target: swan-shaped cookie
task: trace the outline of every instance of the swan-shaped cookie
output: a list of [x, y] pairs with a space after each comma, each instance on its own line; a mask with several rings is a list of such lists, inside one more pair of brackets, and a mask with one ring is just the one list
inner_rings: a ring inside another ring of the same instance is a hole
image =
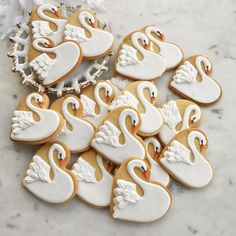
[[92, 60], [101, 58], [107, 55], [112, 49], [114, 39], [111, 33], [105, 31], [97, 28], [98, 20], [96, 15], [87, 10], [79, 10], [70, 17], [65, 27], [64, 36], [65, 34], [65, 40], [70, 40], [75, 41], [79, 43], [82, 49], [83, 53], [83, 57], [86, 59]]
[[96, 85], [92, 85], [82, 90], [80, 98], [83, 104], [84, 110], [83, 114], [83, 118], [89, 121], [96, 127], [100, 124], [103, 119], [108, 112], [108, 110], [109, 106], [115, 95], [115, 92], [113, 86], [109, 83], [105, 81], [99, 81]]
[[[135, 159], [130, 159], [124, 163], [123, 163], [115, 175], [113, 185], [113, 193], [111, 205], [111, 209], [112, 217], [116, 219], [126, 220], [130, 221], [139, 222], [150, 222], [158, 219], [162, 217], [168, 210], [171, 204], [171, 198], [170, 194], [166, 188], [156, 183], [149, 182], [147, 178], [145, 181], [141, 174], [136, 173], [137, 168], [144, 176], [149, 170], [145, 162], [141, 160]], [[130, 177], [123, 178], [128, 175]]]
[[[54, 47], [53, 43], [49, 40], [45, 38], [38, 38], [33, 41], [32, 46], [29, 51], [29, 59], [30, 63], [29, 64], [37, 76], [40, 83], [41, 83], [46, 87], [51, 86], [55, 84], [59, 81], [64, 79], [74, 72], [81, 62], [82, 58], [82, 53], [80, 48], [78, 44], [71, 41], [63, 42], [57, 46]], [[54, 57], [51, 56], [53, 53]]]
[[[115, 109], [106, 116], [101, 124], [98, 128], [98, 130], [94, 138], [91, 143], [91, 146], [105, 157], [115, 163], [120, 164], [124, 161], [132, 156], [138, 158], [143, 159], [146, 155], [143, 141], [136, 134], [141, 124], [141, 118], [136, 110], [127, 106], [123, 106]], [[129, 124], [127, 124], [127, 120], [129, 120]]]
[[70, 162], [70, 154], [66, 147], [60, 143], [53, 143], [51, 144], [46, 144], [39, 149], [34, 156], [31, 163], [30, 162], [29, 168], [26, 172], [26, 176], [23, 180], [23, 186], [29, 190], [33, 194], [37, 197], [44, 201], [51, 203], [57, 203], [57, 204], [66, 202], [72, 199], [76, 193], [78, 185], [76, 180], [76, 176], [70, 171], [66, 169], [66, 165]]
[[204, 56], [196, 55], [198, 56], [193, 56], [185, 60], [184, 63], [179, 66], [170, 82], [169, 86], [171, 90], [172, 90], [181, 96], [191, 100], [201, 105], [209, 105], [215, 102], [220, 99], [222, 93], [221, 88], [217, 82], [207, 75], [212, 71], [212, 65], [210, 61]]
[[60, 131], [63, 125], [63, 119], [60, 114], [52, 110], [47, 109], [49, 105], [49, 100], [46, 94], [41, 95], [37, 93], [32, 93], [22, 100], [18, 106], [18, 107], [14, 113], [14, 117], [12, 119], [12, 129], [10, 137], [13, 141], [17, 142], [21, 142], [29, 144], [40, 144], [45, 143], [51, 140], [53, 140]]
[[160, 111], [162, 115], [164, 120], [164, 124], [161, 129], [158, 135], [162, 143], [166, 145], [173, 137], [181, 131], [185, 129], [197, 127], [199, 125], [201, 118], [201, 110], [199, 106], [192, 102], [187, 100], [181, 99], [177, 100], [172, 100], [165, 104], [160, 109]]
[[[111, 110], [117, 107], [128, 105], [133, 107], [138, 110], [142, 120], [142, 123], [140, 128], [138, 134], [142, 136], [150, 136], [154, 135], [158, 133], [163, 123], [163, 119], [160, 112], [154, 104], [156, 103], [158, 96], [158, 90], [156, 86], [152, 82], [148, 81], [137, 81], [139, 82], [134, 82], [130, 84], [124, 89], [123, 89], [121, 94], [113, 101], [109, 108]], [[147, 95], [146, 90], [150, 93]]]
[[137, 31], [132, 33], [124, 39], [117, 53], [114, 66], [114, 70], [118, 75], [132, 79], [141, 80], [153, 80], [158, 78], [165, 72], [166, 68], [166, 63], [164, 58], [156, 53], [149, 50], [149, 40], [146, 35], [142, 33]]
[[162, 149], [160, 142], [154, 137], [149, 137], [144, 140], [146, 147], [146, 151], [147, 153], [146, 157], [149, 163], [151, 171], [150, 172], [150, 181], [160, 183], [164, 186], [168, 186], [170, 181], [170, 177], [168, 173], [159, 165], [158, 160], [161, 153]]
[[160, 163], [166, 171], [172, 175], [173, 179], [174, 178], [183, 184], [189, 187], [199, 188], [205, 186], [210, 183], [213, 176], [213, 172], [212, 167], [210, 163], [203, 155], [204, 150], [207, 145], [207, 139], [204, 133], [197, 129], [189, 129], [181, 132], [173, 139], [168, 143], [166, 147], [163, 151], [160, 158]]
[[44, 4], [40, 6], [36, 9], [36, 10], [32, 12], [31, 20], [32, 30], [33, 39], [40, 38], [44, 37], [50, 39], [56, 45], [57, 45], [62, 41], [64, 29], [67, 21], [66, 19], [61, 19], [60, 17], [60, 13], [59, 9], [55, 6], [51, 4]]
[[144, 28], [144, 31], [147, 36], [152, 43], [152, 50], [156, 52], [155, 47], [156, 45], [159, 49], [159, 53], [166, 61], [166, 69], [168, 70], [176, 68], [182, 61], [183, 59], [183, 53], [181, 49], [179, 47], [172, 43], [166, 42], [164, 40], [164, 35], [160, 29], [158, 27], [154, 26], [148, 26]]
[[73, 173], [77, 176], [79, 187], [77, 192], [77, 196], [89, 204], [93, 205], [97, 207], [106, 207], [110, 205], [110, 201], [112, 190], [112, 185], [113, 177], [109, 171], [108, 167], [110, 167], [103, 159], [98, 153], [91, 149], [83, 153], [81, 157], [80, 156], [74, 165], [73, 165], [72, 169]]
[[64, 143], [72, 153], [82, 152], [86, 150], [90, 147], [90, 143], [93, 136], [95, 132], [94, 126], [89, 122], [83, 119], [82, 120], [83, 112], [83, 106], [80, 100], [76, 96], [72, 95], [66, 95], [63, 97], [58, 99], [52, 104], [50, 108], [60, 113], [64, 118], [64, 125], [59, 135], [54, 140]]

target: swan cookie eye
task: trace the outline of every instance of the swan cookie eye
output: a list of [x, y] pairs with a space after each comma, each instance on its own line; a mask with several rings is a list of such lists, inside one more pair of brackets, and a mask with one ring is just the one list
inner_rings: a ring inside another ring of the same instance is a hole
[[137, 121], [135, 120], [132, 121], [132, 125], [134, 128], [137, 124]]
[[145, 173], [147, 171], [145, 167], [143, 166], [141, 166], [142, 173], [143, 171]]

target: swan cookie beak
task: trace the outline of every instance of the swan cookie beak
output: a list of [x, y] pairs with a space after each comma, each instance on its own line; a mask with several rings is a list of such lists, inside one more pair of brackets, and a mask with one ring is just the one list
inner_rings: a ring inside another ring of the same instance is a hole
[[200, 145], [200, 152], [203, 152], [205, 147], [205, 145]]
[[135, 135], [137, 128], [137, 126], [134, 126], [133, 124], [132, 129], [132, 133], [134, 133]]
[[154, 104], [156, 99], [155, 97], [151, 97], [151, 99], [150, 100], [152, 104]]
[[94, 28], [96, 28], [96, 24], [94, 23], [93, 23], [90, 25]]
[[209, 69], [208, 71], [207, 69], [205, 73], [207, 74], [205, 75], [207, 75], [211, 74], [210, 73]]
[[55, 15], [59, 18], [61, 17], [61, 15], [59, 11], [55, 11]]
[[161, 34], [159, 37], [160, 40], [163, 41], [164, 41], [165, 37], [164, 34]]
[[149, 179], [150, 175], [150, 170], [148, 168], [144, 173], [146, 179]]
[[157, 160], [159, 154], [160, 153], [154, 150], [154, 160]]
[[147, 51], [148, 49], [148, 44], [145, 44], [144, 47]]
[[110, 102], [110, 96], [106, 96], [105, 100], [108, 105]]
[[42, 110], [43, 107], [43, 103], [41, 102], [39, 102], [38, 105]]

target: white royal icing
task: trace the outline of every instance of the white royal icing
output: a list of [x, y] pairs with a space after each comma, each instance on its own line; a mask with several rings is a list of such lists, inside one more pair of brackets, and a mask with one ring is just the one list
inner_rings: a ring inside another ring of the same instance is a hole
[[110, 205], [110, 201], [112, 190], [112, 184], [113, 178], [109, 172], [108, 172], [104, 166], [102, 158], [97, 154], [96, 159], [97, 162], [102, 172], [102, 176], [101, 180], [97, 181], [95, 174], [95, 168], [93, 167], [81, 157], [80, 158], [79, 157], [77, 161], [73, 166], [73, 173], [77, 176], [78, 184], [79, 182], [79, 187], [77, 193], [78, 196], [90, 204], [100, 207], [105, 207]]
[[[210, 164], [202, 155], [198, 150], [195, 145], [196, 138], [200, 144], [205, 145], [207, 141], [205, 136], [201, 132], [197, 131], [192, 131], [188, 134], [187, 141], [189, 148], [186, 147], [178, 141], [173, 140], [170, 145], [164, 153], [160, 160], [161, 164], [166, 168], [171, 175], [182, 183], [187, 186], [192, 187], [198, 188], [206, 186], [211, 180], [213, 176], [213, 172], [212, 168]], [[192, 152], [193, 158], [193, 162], [189, 157]]]
[[[119, 56], [118, 61], [116, 65], [116, 71], [120, 74], [134, 79], [141, 80], [152, 80], [157, 78], [161, 76], [165, 72], [166, 68], [166, 63], [163, 57], [155, 53], [145, 49], [138, 43], [140, 39], [144, 46], [148, 44], [149, 40], [142, 32], [136, 32], [131, 35], [131, 41], [133, 46], [129, 46], [124, 44], [122, 45], [122, 49], [118, 52]], [[138, 50], [142, 54], [143, 58], [140, 61], [137, 55]]]
[[[26, 173], [26, 176], [23, 181], [23, 185], [31, 192], [40, 199], [50, 203], [62, 203], [70, 199], [73, 194], [74, 190], [74, 183], [72, 177], [57, 165], [54, 159], [53, 155], [55, 151], [59, 152], [57, 158], [60, 160], [64, 160], [66, 157], [66, 153], [64, 149], [61, 145], [57, 144], [53, 144], [50, 148], [48, 153], [48, 157], [50, 165], [45, 162], [41, 157], [36, 155], [34, 156], [29, 168]], [[53, 179], [50, 178], [50, 173], [51, 168], [53, 172]]]
[[[80, 105], [78, 101], [73, 97], [69, 97], [64, 100], [64, 101], [62, 105], [62, 113], [65, 119], [65, 124], [62, 133], [57, 136], [55, 140], [60, 141], [66, 145], [71, 152], [78, 152], [82, 151], [86, 149], [90, 146], [90, 143], [95, 131], [92, 125], [88, 122], [75, 116], [68, 111], [68, 104], [72, 104], [74, 111], [78, 111], [80, 109]], [[72, 126], [72, 130], [69, 130], [66, 124], [68, 123]]]
[[[117, 187], [113, 191], [115, 196], [113, 200], [114, 204], [113, 211], [113, 217], [117, 219], [139, 222], [148, 222], [156, 220], [162, 217], [166, 213], [169, 208], [171, 203], [171, 199], [169, 193], [165, 189], [165, 188], [159, 185], [145, 181], [136, 175], [134, 168], [138, 168], [143, 171], [147, 171], [147, 166], [143, 161], [139, 160], [130, 160], [127, 165], [127, 171], [130, 176], [136, 183], [136, 184], [128, 181], [120, 179], [116, 180]], [[138, 194], [136, 189], [136, 185], [137, 183], [141, 187], [144, 193], [142, 197]]]
[[114, 100], [109, 108], [111, 110], [121, 106], [128, 105], [133, 107], [138, 110], [138, 105], [141, 104], [144, 108], [145, 112], [140, 112], [140, 115], [142, 119], [142, 123], [140, 128], [138, 132], [143, 134], [144, 135], [154, 134], [158, 132], [161, 127], [163, 123], [163, 119], [161, 115], [159, 110], [144, 96], [144, 92], [147, 88], [148, 89], [152, 98], [155, 99], [157, 98], [158, 92], [157, 88], [153, 83], [147, 81], [141, 82], [137, 85], [137, 98], [130, 92], [129, 91], [125, 91]]
[[175, 45], [171, 43], [165, 42], [157, 39], [151, 34], [153, 33], [159, 36], [163, 35], [163, 34], [157, 27], [153, 26], [150, 26], [145, 29], [145, 33], [149, 39], [150, 40], [159, 47], [160, 51], [159, 54], [166, 60], [166, 64], [167, 70], [174, 68], [180, 64], [183, 58], [183, 54], [181, 50]]
[[161, 153], [162, 149], [161, 145], [160, 144], [156, 138], [152, 137], [148, 138], [147, 137], [144, 141], [146, 145], [146, 149], [147, 153], [146, 157], [150, 165], [151, 171], [150, 177], [150, 181], [152, 181], [160, 183], [165, 186], [166, 186], [169, 184], [170, 180], [169, 174], [161, 167], [157, 161], [158, 160], [154, 160], [151, 156], [148, 150], [148, 146], [151, 144], [152, 144], [154, 148], [154, 152], [158, 155]]
[[[205, 57], [201, 56], [196, 56], [195, 62], [196, 68], [191, 64], [187, 61], [177, 69], [174, 76], [172, 82], [171, 80], [170, 86], [185, 96], [189, 98], [197, 103], [206, 104], [210, 104], [216, 101], [220, 98], [221, 94], [221, 89], [217, 82], [210, 78], [202, 68], [202, 63], [208, 72], [211, 68], [211, 64], [209, 60]], [[201, 82], [197, 81], [197, 76], [198, 72], [200, 75], [202, 80]]]
[[[94, 89], [94, 93], [95, 101], [91, 99], [85, 95], [83, 95], [83, 91], [80, 97], [80, 98], [83, 104], [84, 112], [84, 116], [83, 114], [84, 119], [88, 120], [89, 121], [96, 127], [100, 124], [103, 119], [108, 112], [109, 105], [108, 105], [105, 100], [104, 102], [100, 96], [100, 91], [103, 89], [105, 89], [105, 96], [109, 98], [110, 97], [112, 96], [113, 92], [113, 90], [110, 84], [106, 82], [98, 82]], [[96, 107], [97, 104], [99, 108], [99, 113], [97, 114], [95, 109]]]
[[[36, 93], [32, 93], [27, 97], [26, 102], [27, 107], [32, 111], [15, 111], [12, 119], [13, 123], [12, 126], [11, 139], [17, 141], [21, 141], [30, 142], [39, 141], [47, 138], [54, 134], [57, 130], [60, 125], [60, 118], [57, 112], [48, 109], [44, 109], [37, 107], [32, 104], [32, 98], [37, 102], [43, 103], [43, 98], [40, 94]], [[34, 111], [39, 117], [39, 121], [34, 121], [32, 114]]]
[[[133, 136], [127, 128], [125, 122], [127, 117], [132, 118], [132, 123], [136, 125], [140, 122], [138, 115], [136, 111], [132, 109], [126, 108], [120, 114], [118, 119], [120, 128], [120, 130], [113, 125], [110, 121], [105, 120], [98, 130], [96, 134], [94, 139], [92, 140], [91, 145], [93, 147], [100, 153], [112, 161], [112, 162], [120, 164], [127, 159], [133, 156], [134, 157], [142, 159], [145, 157], [145, 150], [141, 142]], [[119, 139], [121, 132], [123, 135], [125, 140], [124, 144], [120, 144]]]
[[[51, 48], [47, 48], [50, 44], [48, 40], [43, 38], [33, 40], [33, 47], [37, 50], [42, 53], [31, 61], [30, 64], [34, 71], [45, 86], [47, 86], [57, 82], [58, 80], [67, 75], [72, 71], [74, 67], [76, 67], [80, 58], [81, 54], [79, 46], [73, 42], [65, 42], [55, 47]], [[55, 55], [55, 59], [52, 59], [46, 54], [51, 53]], [[47, 46], [43, 48], [40, 44]]]
[[[37, 15], [43, 20], [32, 21], [32, 25], [33, 27], [32, 31], [34, 39], [43, 37], [51, 39], [54, 43], [56, 45], [58, 45], [62, 40], [63, 33], [67, 20], [65, 19], [54, 18], [50, 17], [45, 14], [45, 10], [54, 13], [59, 12], [58, 8], [51, 4], [45, 4], [40, 6], [39, 6], [37, 10]], [[54, 24], [58, 27], [56, 31], [51, 30], [49, 23], [49, 22]]]
[[[95, 21], [94, 17], [90, 12], [86, 11], [83, 11], [79, 13], [78, 18], [79, 23], [81, 24], [83, 28], [81, 28], [77, 26], [69, 24], [66, 25], [64, 35], [65, 33], [65, 39], [67, 40], [71, 40], [79, 42], [83, 52], [83, 56], [88, 58], [93, 57], [97, 57], [104, 54], [104, 53], [109, 52], [113, 44], [114, 39], [112, 35], [110, 33], [100, 29], [95, 28], [90, 25], [95, 23]], [[85, 33], [85, 29], [89, 32], [91, 36], [87, 37]], [[91, 21], [91, 24], [88, 23], [88, 20]]]
[[[194, 123], [198, 122], [201, 118], [201, 111], [198, 105], [188, 105], [185, 109], [184, 114], [182, 119], [181, 115], [180, 115], [178, 107], [175, 101], [170, 101], [162, 107], [160, 110], [164, 120], [164, 124], [161, 129], [159, 133], [159, 136], [161, 140], [165, 145], [177, 134], [181, 131], [190, 127], [190, 122]], [[176, 131], [176, 126], [182, 121], [182, 125], [181, 129], [177, 130]]]

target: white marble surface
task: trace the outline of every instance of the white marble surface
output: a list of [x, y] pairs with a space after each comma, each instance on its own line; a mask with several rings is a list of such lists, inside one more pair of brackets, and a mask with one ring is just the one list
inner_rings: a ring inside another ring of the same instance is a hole
[[[146, 224], [138, 224], [115, 221], [110, 217], [108, 209], [94, 209], [75, 199], [69, 204], [61, 206], [48, 205], [38, 200], [21, 187], [21, 180], [25, 170], [36, 148], [13, 144], [9, 141], [10, 121], [14, 109], [23, 95], [28, 93], [30, 89], [22, 87], [16, 74], [11, 73], [12, 61], [6, 56], [8, 49], [8, 42], [0, 41], [0, 105], [2, 109], [0, 117], [0, 236], [21, 235], [27, 236], [32, 235], [68, 235], [72, 236], [93, 235], [101, 236], [132, 235], [140, 236], [147, 235], [163, 236], [174, 235], [223, 235], [227, 236], [236, 235], [236, 227], [235, 223], [236, 215], [236, 173], [235, 140], [236, 127], [235, 120], [236, 113], [235, 109], [236, 99], [235, 89], [236, 83], [236, 26], [236, 1], [230, 0], [207, 1], [203, 0], [180, 0], [176, 1], [156, 0], [149, 1], [143, 0], [107, 0], [106, 3], [110, 11], [104, 16], [112, 22], [112, 29], [117, 41], [117, 46], [123, 36], [135, 29], [148, 24], [157, 24], [165, 31], [167, 39], [181, 45], [186, 56], [198, 53], [206, 54], [212, 61], [214, 66], [214, 77], [222, 84], [224, 95], [220, 102], [204, 110], [204, 121], [201, 127], [208, 135], [210, 144], [207, 155], [213, 164], [215, 171], [213, 182], [206, 188], [197, 190], [187, 189], [175, 183], [170, 186], [173, 197], [173, 204], [167, 215], [159, 221]], [[174, 95], [166, 89], [170, 74], [165, 76], [157, 83], [160, 89], [161, 101], [169, 99]]]

